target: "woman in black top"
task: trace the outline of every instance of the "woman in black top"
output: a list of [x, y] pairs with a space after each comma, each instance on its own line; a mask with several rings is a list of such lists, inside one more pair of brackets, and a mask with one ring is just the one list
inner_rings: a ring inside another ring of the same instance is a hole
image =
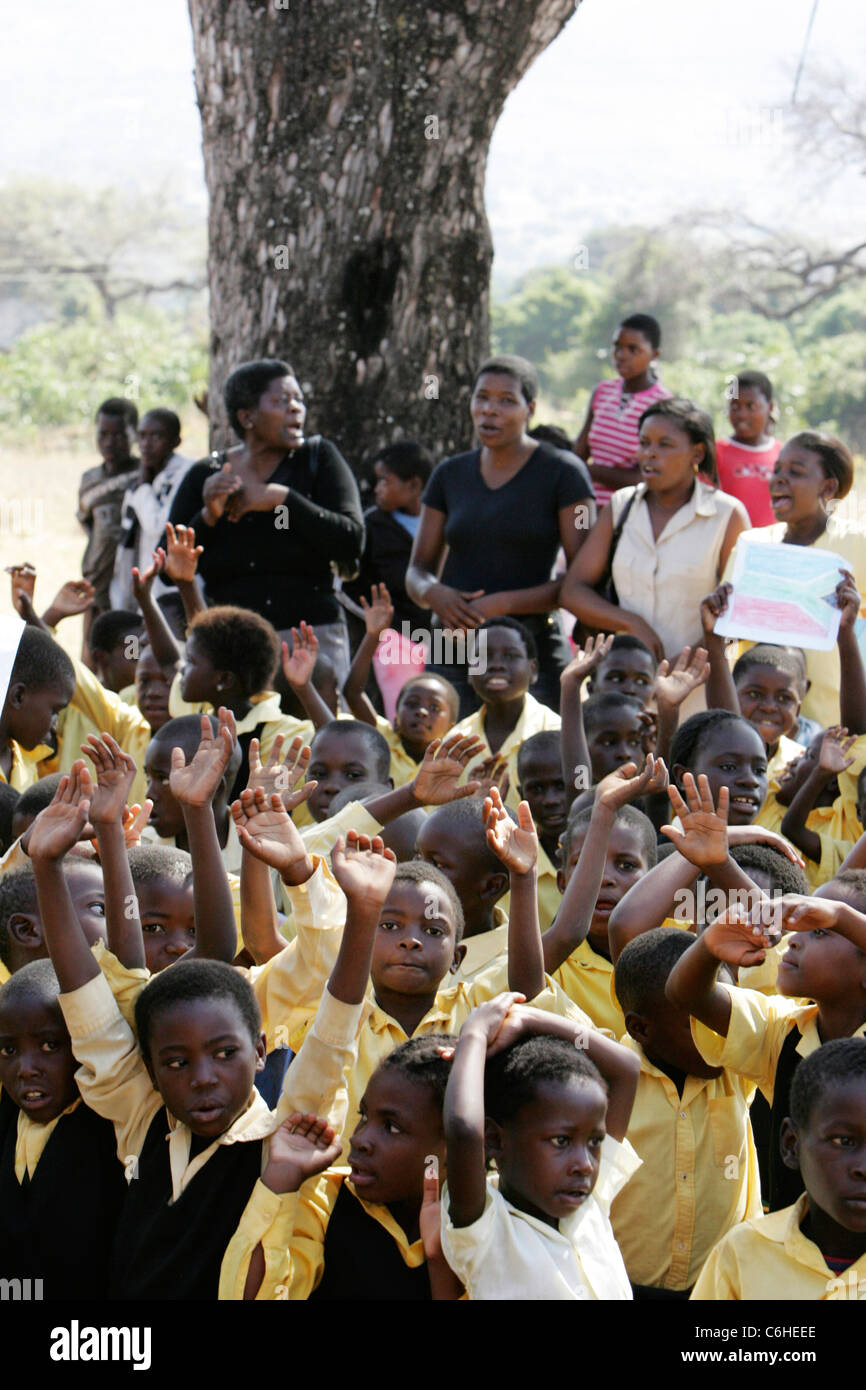
[[172, 523], [192, 526], [203, 551], [199, 564], [209, 602], [236, 604], [260, 613], [281, 633], [305, 620], [314, 626], [322, 649], [335, 661], [341, 681], [348, 672], [348, 645], [342, 611], [336, 599], [331, 562], [349, 570], [357, 564], [363, 547], [364, 528], [358, 487], [348, 465], [332, 442], [318, 437], [304, 440], [304, 396], [291, 366], [281, 360], [268, 359], [242, 364], [227, 379], [224, 396], [229, 421], [242, 444], [191, 467], [178, 489], [169, 518]]
[[[535, 407], [538, 385], [535, 369], [521, 357], [503, 356], [487, 360], [478, 371], [470, 408], [481, 449], [448, 458], [437, 466], [424, 493], [420, 524], [406, 578], [406, 589], [416, 604], [434, 611], [434, 627], [467, 630], [493, 617], [514, 616], [534, 633], [539, 652], [539, 677], [531, 693], [557, 711], [559, 707], [559, 675], [570, 655], [555, 612], [561, 580], [550, 578], [558, 548], [563, 546], [567, 564], [576, 554], [595, 518], [594, 493], [585, 467], [574, 455], [528, 437], [527, 429]], [[456, 685], [461, 695], [461, 718], [479, 704], [467, 681], [465, 669], [438, 662], [433, 641], [433, 665]], [[446, 548], [448, 552], [440, 579], [439, 571]]]

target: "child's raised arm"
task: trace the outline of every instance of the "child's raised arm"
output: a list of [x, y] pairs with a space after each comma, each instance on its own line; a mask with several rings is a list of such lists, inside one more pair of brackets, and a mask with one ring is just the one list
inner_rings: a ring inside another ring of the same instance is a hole
[[730, 667], [725, 655], [726, 640], [715, 633], [716, 620], [727, 610], [729, 596], [733, 591], [731, 583], [723, 583], [701, 601], [700, 612], [703, 629], [703, 645], [706, 650], [710, 667], [707, 685], [707, 708], [724, 709], [739, 714], [740, 706]]
[[807, 819], [814, 808], [818, 797], [832, 779], [849, 767], [855, 760], [847, 755], [857, 735], [848, 736], [847, 728], [835, 725], [824, 733], [818, 762], [812, 769], [795, 795], [782, 820], [781, 831], [803, 854], [816, 863], [821, 860], [821, 842], [817, 833], [807, 828]]
[[354, 717], [359, 720], [376, 726], [376, 712], [365, 692], [373, 657], [376, 651], [381, 634], [390, 627], [394, 613], [389, 593], [385, 584], [373, 584], [370, 605], [361, 597], [360, 602], [364, 612], [366, 632], [356, 652], [343, 689], [343, 694]]
[[537, 880], [538, 839], [528, 802], [521, 802], [518, 808], [518, 825], [514, 823], [503, 807], [498, 791], [494, 787], [484, 803], [487, 844], [508, 869], [510, 886], [507, 958], [509, 988], [517, 990], [525, 997], [534, 998], [545, 988], [544, 961], [538, 911]]
[[643, 769], [639, 772], [633, 763], [625, 764], [603, 779], [597, 788], [589, 828], [579, 860], [570, 878], [554, 922], [542, 938], [545, 971], [551, 975], [569, 958], [586, 937], [592, 919], [604, 872], [608, 841], [619, 809], [641, 795], [661, 791], [667, 784], [667, 770], [663, 761], [648, 755]]
[[832, 931], [846, 938], [862, 952], [866, 952], [866, 915], [862, 914], [845, 902], [827, 897], [810, 897], [790, 894], [784, 896], [776, 906], [777, 922], [782, 932], [823, 930]]
[[33, 867], [45, 940], [63, 993], [71, 993], [99, 975], [99, 968], [87, 942], [72, 901], [63, 868], [63, 860], [79, 839], [88, 822], [91, 787], [90, 778], [83, 760], [77, 760], [67, 776], [62, 777], [53, 801], [37, 817], [29, 830], [28, 849]]
[[287, 642], [281, 643], [281, 662], [284, 675], [317, 730], [333, 721], [334, 715], [312, 682], [312, 676], [318, 653], [318, 640], [312, 627], [302, 621], [299, 630], [291, 628], [292, 641], [292, 652], [290, 656]]
[[153, 554], [153, 563], [143, 573], [136, 567], [131, 568], [133, 594], [142, 614], [148, 638], [154, 657], [161, 667], [175, 668], [182, 655], [181, 649], [159, 606], [153, 599], [152, 588], [155, 577], [165, 569], [165, 552], [158, 548]]
[[564, 781], [568, 787], [577, 786], [577, 769], [586, 769], [587, 787], [592, 783], [591, 766], [582, 713], [581, 688], [586, 678], [601, 662], [610, 650], [614, 639], [613, 634], [606, 636], [601, 633], [589, 637], [585, 647], [576, 651], [571, 661], [561, 673], [561, 738]]
[[659, 664], [656, 675], [655, 696], [658, 715], [658, 729], [656, 737], [656, 756], [668, 760], [672, 740], [678, 724], [680, 707], [690, 694], [708, 680], [710, 669], [707, 650], [703, 647], [687, 647], [680, 651], [672, 665], [665, 659]]
[[125, 968], [142, 968], [147, 966], [138, 904], [129, 864], [124, 823], [128, 795], [137, 771], [135, 762], [107, 732], [101, 739], [92, 735], [82, 749], [94, 766], [98, 780], [90, 796], [90, 820], [95, 830], [104, 880], [106, 924], [109, 948]]
[[468, 764], [484, 750], [483, 742], [476, 737], [452, 733], [442, 740], [435, 740], [429, 744], [417, 772], [411, 781], [398, 788], [367, 799], [364, 803], [365, 809], [380, 825], [384, 825], [408, 811], [427, 805], [438, 805], [478, 794], [481, 784], [474, 778], [461, 787], [458, 782]]
[[753, 923], [741, 907], [735, 905], [715, 920], [676, 962], [666, 984], [666, 997], [721, 1036], [727, 1036], [731, 1017], [731, 997], [728, 989], [716, 983], [719, 965], [722, 960], [738, 968], [762, 964], [768, 947], [778, 943], [779, 932], [757, 922]]
[[209, 715], [201, 717], [201, 741], [191, 763], [186, 765], [183, 750], [178, 747], [172, 749], [169, 787], [182, 808], [193, 869], [194, 907], [196, 942], [186, 957], [202, 957], [232, 962], [237, 952], [237, 934], [230, 887], [222, 859], [212, 805], [213, 796], [224, 776], [236, 742], [234, 718], [229, 710], [219, 708], [219, 728], [214, 735]]
[[472, 1225], [483, 1214], [486, 1198], [484, 1076], [488, 1048], [502, 1027], [510, 1008], [522, 998], [514, 994], [502, 994], [472, 1010], [461, 1030], [445, 1095], [444, 1113], [450, 1217], [453, 1225], [458, 1228]]
[[174, 526], [167, 521], [166, 528], [164, 575], [175, 583], [183, 605], [184, 613], [188, 623], [200, 612], [205, 611], [206, 607], [195, 579], [199, 557], [203, 552], [203, 547], [195, 544], [195, 534], [193, 528], [182, 525]]
[[860, 647], [855, 630], [855, 624], [860, 613], [861, 598], [853, 577], [849, 572], [843, 571], [843, 577], [835, 591], [836, 604], [842, 611], [837, 641], [840, 660], [840, 723], [856, 736], [866, 733], [866, 672]]

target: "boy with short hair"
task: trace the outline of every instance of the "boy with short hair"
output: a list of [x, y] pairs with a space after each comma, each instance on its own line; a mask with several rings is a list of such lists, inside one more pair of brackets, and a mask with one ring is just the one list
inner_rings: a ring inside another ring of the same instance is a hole
[[424, 447], [414, 441], [404, 440], [383, 448], [374, 459], [373, 470], [376, 479], [375, 504], [364, 512], [366, 536], [359, 576], [345, 587], [349, 595], [357, 600], [369, 593], [372, 585], [385, 584], [392, 595], [396, 629], [401, 632], [404, 621], [412, 628], [426, 628], [429, 616], [408, 597], [405, 586], [405, 577], [420, 516], [421, 496], [434, 466], [434, 459]]
[[[83, 472], [79, 488], [77, 518], [89, 536], [82, 562], [82, 577], [93, 585], [94, 593], [92, 616], [110, 609], [109, 588], [114, 568], [115, 554], [121, 530], [121, 512], [124, 495], [139, 461], [132, 453], [134, 433], [138, 423], [138, 410], [133, 402], [124, 398], [110, 398], [99, 406], [95, 416], [97, 447], [102, 456], [102, 464]], [[85, 616], [85, 629], [90, 626]]]
[[748, 1300], [818, 1300], [863, 1299], [866, 1283], [866, 1042], [859, 1037], [828, 1042], [805, 1058], [795, 1074], [781, 1134], [783, 1161], [792, 1172], [797, 1170], [803, 1192], [793, 1206], [749, 1219], [729, 1232], [710, 1255], [692, 1293], [693, 1301]]
[[772, 436], [770, 428], [774, 410], [773, 387], [768, 377], [761, 372], [749, 370], [738, 374], [732, 383], [732, 390], [728, 393], [728, 417], [732, 427], [731, 438], [716, 441], [716, 454], [720, 488], [741, 501], [748, 510], [752, 527], [761, 527], [773, 524], [775, 519], [770, 502], [767, 485], [782, 446], [780, 441]]
[[127, 703], [135, 703], [135, 687], [136, 669], [142, 644], [143, 622], [139, 612], [120, 608], [116, 608], [100, 614], [93, 623], [90, 633], [90, 649], [97, 675], [105, 689], [117, 694]]
[[38, 780], [38, 762], [52, 752], [59, 716], [71, 700], [75, 687], [75, 673], [72, 662], [63, 650], [47, 633], [36, 627], [28, 626], [21, 632], [0, 717], [0, 778], [19, 791], [23, 791]]
[[[178, 416], [171, 410], [156, 407], [142, 417], [137, 432], [141, 461], [139, 476], [129, 485], [122, 498], [121, 525], [110, 589], [111, 605], [115, 608], [130, 608], [133, 595], [131, 568], [146, 569], [150, 564], [153, 551], [164, 542], [166, 522], [179, 485], [194, 461], [177, 452], [181, 439], [181, 425]], [[171, 595], [172, 607], [177, 603], [177, 594], [158, 577], [153, 596], [159, 601]]]
[[518, 794], [521, 800], [526, 800], [530, 808], [539, 838], [538, 884], [540, 926], [543, 934], [550, 927], [559, 909], [562, 891], [558, 881], [557, 870], [560, 863], [559, 848], [560, 837], [564, 832], [574, 795], [573, 783], [563, 778], [561, 737], [559, 732], [551, 730], [532, 735], [520, 748], [517, 759]]

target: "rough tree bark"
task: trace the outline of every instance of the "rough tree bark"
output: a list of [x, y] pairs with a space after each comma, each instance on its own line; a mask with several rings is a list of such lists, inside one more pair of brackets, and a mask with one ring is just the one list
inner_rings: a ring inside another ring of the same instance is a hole
[[489, 141], [506, 96], [576, 10], [575, 0], [265, 0], [189, 0], [210, 207], [211, 409], [215, 438], [225, 438], [220, 394], [226, 375], [241, 359], [278, 355], [291, 360], [310, 395], [310, 427], [335, 440], [355, 469], [378, 447], [399, 437], [417, 437], [438, 457], [466, 444], [471, 431], [467, 408], [472, 372], [488, 348], [488, 286], [493, 251], [483, 198]]

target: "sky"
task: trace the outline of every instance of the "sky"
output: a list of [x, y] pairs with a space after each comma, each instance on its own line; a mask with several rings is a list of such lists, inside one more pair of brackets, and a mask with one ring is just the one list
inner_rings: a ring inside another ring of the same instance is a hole
[[[654, 226], [692, 207], [742, 210], [758, 221], [847, 236], [852, 225], [857, 239], [866, 209], [866, 181], [853, 175], [825, 185], [817, 171], [799, 168], [790, 146], [788, 102], [814, 0], [583, 0], [559, 38], [541, 55], [507, 103], [493, 138], [488, 168], [487, 204], [496, 250], [495, 273], [501, 284], [529, 267], [573, 258], [592, 228], [620, 221]], [[184, 0], [147, 0], [147, 7], [119, 5], [116, 0], [40, 0], [39, 5], [10, 7], [4, 19], [5, 48], [0, 59], [0, 126], [4, 132], [0, 177], [39, 173], [84, 182], [153, 186], [168, 179], [172, 199], [180, 206], [204, 209], [205, 203], [189, 18]], [[866, 9], [861, 0], [819, 0], [807, 56], [804, 84], [820, 69], [837, 69], [866, 51]]]

